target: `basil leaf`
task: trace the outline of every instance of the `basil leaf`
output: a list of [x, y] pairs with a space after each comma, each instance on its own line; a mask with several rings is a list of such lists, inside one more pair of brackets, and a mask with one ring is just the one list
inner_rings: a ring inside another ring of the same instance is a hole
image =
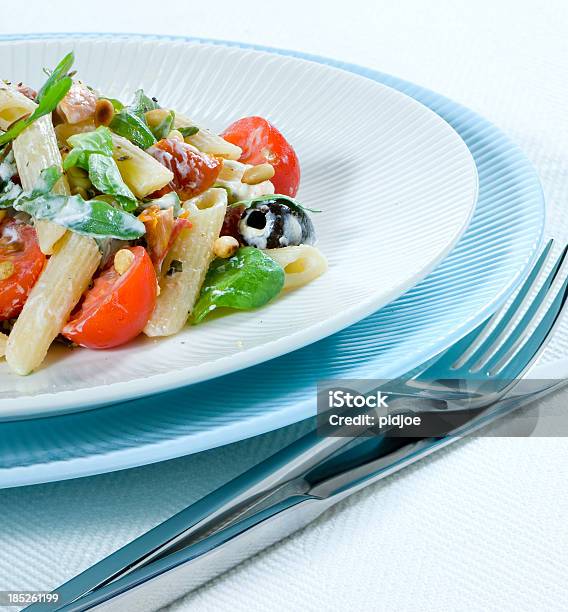
[[284, 284], [285, 274], [281, 266], [261, 251], [252, 247], [244, 247], [239, 249], [234, 256], [228, 259], [217, 259], [211, 264], [201, 290], [200, 296], [193, 311], [193, 323], [196, 324], [202, 321], [209, 313], [218, 308], [229, 308], [241, 310], [248, 310], [262, 306], [279, 294]]
[[71, 87], [72, 81], [70, 77], [63, 77], [62, 79], [52, 84], [44, 93], [38, 105], [32, 114], [25, 118], [21, 119], [11, 126], [9, 130], [0, 136], [0, 146], [4, 145], [17, 137], [24, 129], [43, 116], [51, 113], [65, 96]]
[[195, 126], [189, 126], [187, 127], [182, 127], [178, 128], [178, 130], [183, 136], [185, 138], [192, 136], [198, 133], [199, 131], [199, 127]]
[[95, 188], [104, 194], [113, 196], [118, 203], [124, 210], [129, 211], [135, 210], [137, 206], [137, 199], [124, 182], [121, 176], [117, 165], [113, 158], [97, 153], [93, 153], [89, 155], [88, 164], [89, 178]]
[[257, 203], [269, 200], [285, 200], [287, 206], [292, 209], [302, 212], [307, 212], [318, 213], [322, 212], [321, 210], [313, 209], [305, 207], [299, 202], [293, 198], [282, 194], [267, 194], [250, 199], [242, 200], [230, 204], [230, 207], [244, 206], [245, 208], [249, 208]]
[[133, 101], [128, 108], [133, 113], [140, 116], [144, 115], [146, 112], [160, 108], [159, 104], [154, 100], [146, 95], [142, 89], [140, 89], [135, 92]]
[[56, 166], [51, 166], [41, 171], [40, 177], [31, 193], [25, 195], [26, 198], [31, 199], [50, 193], [63, 174], [61, 172]]
[[145, 150], [154, 144], [156, 140], [150, 129], [143, 118], [128, 108], [126, 108], [115, 115], [109, 127], [117, 134], [126, 138], [139, 147]]
[[14, 205], [14, 204], [22, 193], [22, 188], [10, 180], [4, 183], [0, 183], [0, 209], [8, 208]]
[[170, 111], [162, 121], [154, 128], [150, 128], [154, 136], [158, 140], [160, 140], [168, 135], [173, 128], [175, 117], [174, 111]]
[[37, 97], [38, 102], [40, 102], [53, 86], [62, 79], [67, 76], [74, 62], [74, 53], [70, 52], [61, 60], [57, 66], [51, 73], [49, 77], [39, 91]]
[[68, 142], [73, 148], [64, 160], [63, 165], [64, 171], [76, 166], [89, 171], [89, 158], [91, 154], [100, 154], [108, 157], [112, 157], [113, 149], [112, 136], [110, 130], [106, 127], [102, 126], [93, 131], [76, 134], [69, 137]]
[[138, 238], [145, 233], [145, 227], [136, 217], [124, 211], [113, 207], [105, 202], [98, 200], [85, 201], [80, 195], [67, 196], [48, 194], [31, 199], [21, 198], [16, 205], [16, 209], [27, 213], [36, 219], [52, 221], [77, 233], [96, 238], [104, 238], [109, 237], [124, 240], [130, 240]]

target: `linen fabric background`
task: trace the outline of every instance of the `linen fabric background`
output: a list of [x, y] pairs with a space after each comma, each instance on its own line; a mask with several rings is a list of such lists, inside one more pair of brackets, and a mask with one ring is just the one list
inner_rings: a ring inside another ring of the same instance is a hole
[[[568, 438], [474, 438], [449, 448], [343, 502], [312, 525], [170, 606], [171, 612], [222, 610], [395, 610], [567, 610], [566, 568], [568, 496]], [[561, 0], [483, 0], [381, 1], [260, 1], [200, 3], [171, 0], [119, 3], [102, 0], [93, 5], [62, 0], [28, 1], [3, 12], [0, 34], [49, 31], [122, 31], [188, 35], [237, 40], [299, 50], [362, 64], [429, 87], [479, 112], [504, 130], [524, 151], [540, 173], [548, 206], [549, 235], [568, 240], [568, 5]], [[142, 468], [72, 481], [0, 491], [0, 590], [50, 590], [301, 434], [302, 427], [293, 427], [201, 454]], [[541, 361], [541, 376], [568, 377], [568, 324], [567, 320]], [[544, 400], [542, 405], [567, 405], [567, 389]]]

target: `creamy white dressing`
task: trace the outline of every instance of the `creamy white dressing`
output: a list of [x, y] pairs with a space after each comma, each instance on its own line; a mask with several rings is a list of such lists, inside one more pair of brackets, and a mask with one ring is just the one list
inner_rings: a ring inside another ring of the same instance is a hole
[[274, 185], [268, 180], [255, 185], [250, 185], [243, 183], [239, 180], [224, 180], [218, 179], [215, 184], [227, 190], [228, 196], [229, 204], [243, 200], [253, 199], [260, 196], [274, 194]]

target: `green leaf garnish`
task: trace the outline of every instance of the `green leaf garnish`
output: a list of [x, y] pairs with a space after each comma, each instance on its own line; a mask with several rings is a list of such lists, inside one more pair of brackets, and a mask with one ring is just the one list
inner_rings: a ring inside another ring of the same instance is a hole
[[146, 112], [160, 108], [157, 102], [146, 95], [141, 88], [135, 92], [133, 102], [128, 106], [123, 108], [116, 113], [109, 127], [116, 133], [126, 138], [142, 149], [146, 149], [155, 144], [156, 140], [145, 119]]
[[113, 158], [98, 153], [94, 153], [89, 156], [88, 165], [89, 178], [96, 189], [106, 195], [112, 196], [124, 210], [129, 211], [135, 210], [137, 206], [137, 199], [124, 182], [121, 176], [117, 165]]
[[26, 128], [40, 118], [54, 111], [59, 103], [66, 95], [72, 85], [72, 81], [70, 77], [66, 76], [52, 83], [48, 89], [44, 91], [42, 97], [33, 113], [27, 117], [21, 119], [12, 125], [8, 131], [0, 135], [0, 146], [1, 146], [13, 140]]
[[52, 112], [68, 92], [72, 85], [72, 80], [68, 74], [74, 60], [74, 54], [71, 52], [63, 58], [56, 68], [52, 72], [38, 93], [38, 105], [32, 114], [18, 121], [14, 124], [4, 133], [0, 135], [0, 146], [4, 145], [14, 139], [26, 128], [38, 119]]
[[96, 199], [86, 201], [80, 195], [70, 196], [53, 194], [51, 190], [61, 177], [61, 172], [53, 166], [42, 171], [41, 177], [36, 186], [31, 192], [21, 192], [11, 201], [11, 206], [18, 211], [26, 212], [36, 219], [52, 221], [75, 232], [95, 238], [114, 238], [124, 240], [130, 240], [138, 238], [145, 233], [144, 224], [131, 214], [104, 201]]
[[293, 198], [282, 194], [268, 194], [253, 198], [239, 201], [230, 204], [230, 207], [244, 206], [245, 208], [249, 208], [256, 203], [269, 200], [285, 200], [287, 205], [291, 208], [303, 212], [307, 212], [318, 213], [322, 212], [321, 210], [313, 209], [304, 206], [299, 202]]
[[64, 160], [63, 165], [64, 171], [76, 166], [89, 171], [89, 158], [91, 154], [100, 154], [108, 157], [112, 157], [113, 149], [112, 136], [110, 130], [106, 127], [102, 126], [93, 131], [81, 133], [73, 135], [68, 138], [69, 145], [73, 147], [71, 151]]
[[198, 133], [199, 131], [199, 127], [195, 126], [189, 126], [187, 127], [183, 127], [177, 128], [178, 130], [183, 136], [185, 138], [192, 136]]
[[115, 133], [126, 138], [136, 145], [144, 150], [155, 144], [156, 140], [152, 132], [148, 126], [144, 118], [130, 109], [126, 108], [115, 115], [109, 126]]
[[145, 114], [146, 112], [160, 108], [160, 107], [157, 101], [147, 96], [141, 88], [135, 92], [133, 101], [128, 108], [133, 113], [141, 116]]
[[36, 185], [27, 198], [32, 199], [50, 193], [53, 189], [56, 183], [58, 182], [62, 175], [59, 169], [55, 166], [50, 166], [42, 171]]
[[56, 68], [52, 71], [44, 84], [39, 91], [37, 97], [38, 102], [40, 102], [55, 84], [68, 76], [71, 68], [74, 62], [74, 53], [70, 52], [60, 61]]
[[90, 180], [94, 187], [104, 194], [111, 196], [125, 211], [133, 211], [137, 206], [137, 199], [124, 182], [113, 156], [113, 147], [111, 131], [107, 127], [101, 126], [94, 131], [77, 134], [69, 137], [68, 142], [73, 148], [64, 161], [63, 168], [67, 170], [76, 166], [88, 171]]
[[80, 195], [68, 196], [49, 194], [40, 196], [34, 199], [21, 198], [15, 206], [16, 209], [27, 213], [36, 219], [52, 221], [77, 233], [96, 238], [104, 238], [109, 237], [124, 240], [131, 240], [141, 237], [145, 232], [145, 227], [136, 217], [122, 210], [115, 208], [102, 200], [93, 200], [85, 201]]
[[154, 136], [158, 140], [160, 140], [168, 135], [173, 128], [175, 117], [175, 111], [170, 111], [166, 116], [156, 127], [150, 128]]
[[285, 274], [281, 266], [261, 251], [252, 247], [242, 247], [230, 259], [215, 259], [209, 269], [193, 312], [193, 324], [199, 323], [211, 312], [219, 308], [229, 308], [241, 310], [248, 310], [262, 306], [278, 295], [284, 286]]

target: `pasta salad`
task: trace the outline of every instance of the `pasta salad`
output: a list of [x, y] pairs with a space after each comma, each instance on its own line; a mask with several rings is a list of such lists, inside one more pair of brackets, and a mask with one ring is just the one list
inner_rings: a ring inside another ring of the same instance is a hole
[[186, 324], [199, 325], [216, 311], [256, 309], [268, 303], [285, 290], [297, 288], [320, 276], [326, 269], [326, 259], [314, 245], [316, 238], [309, 211], [295, 199], [300, 181], [300, 164], [293, 148], [271, 122], [256, 116], [239, 119], [219, 136], [138, 89], [128, 104], [104, 95], [78, 79], [72, 69], [74, 55], [70, 52], [48, 75], [38, 92], [25, 85], [0, 81], [0, 353], [13, 371], [24, 376], [40, 366], [55, 339], [90, 349], [108, 349], [127, 343], [142, 333], [152, 337], [176, 335]]

